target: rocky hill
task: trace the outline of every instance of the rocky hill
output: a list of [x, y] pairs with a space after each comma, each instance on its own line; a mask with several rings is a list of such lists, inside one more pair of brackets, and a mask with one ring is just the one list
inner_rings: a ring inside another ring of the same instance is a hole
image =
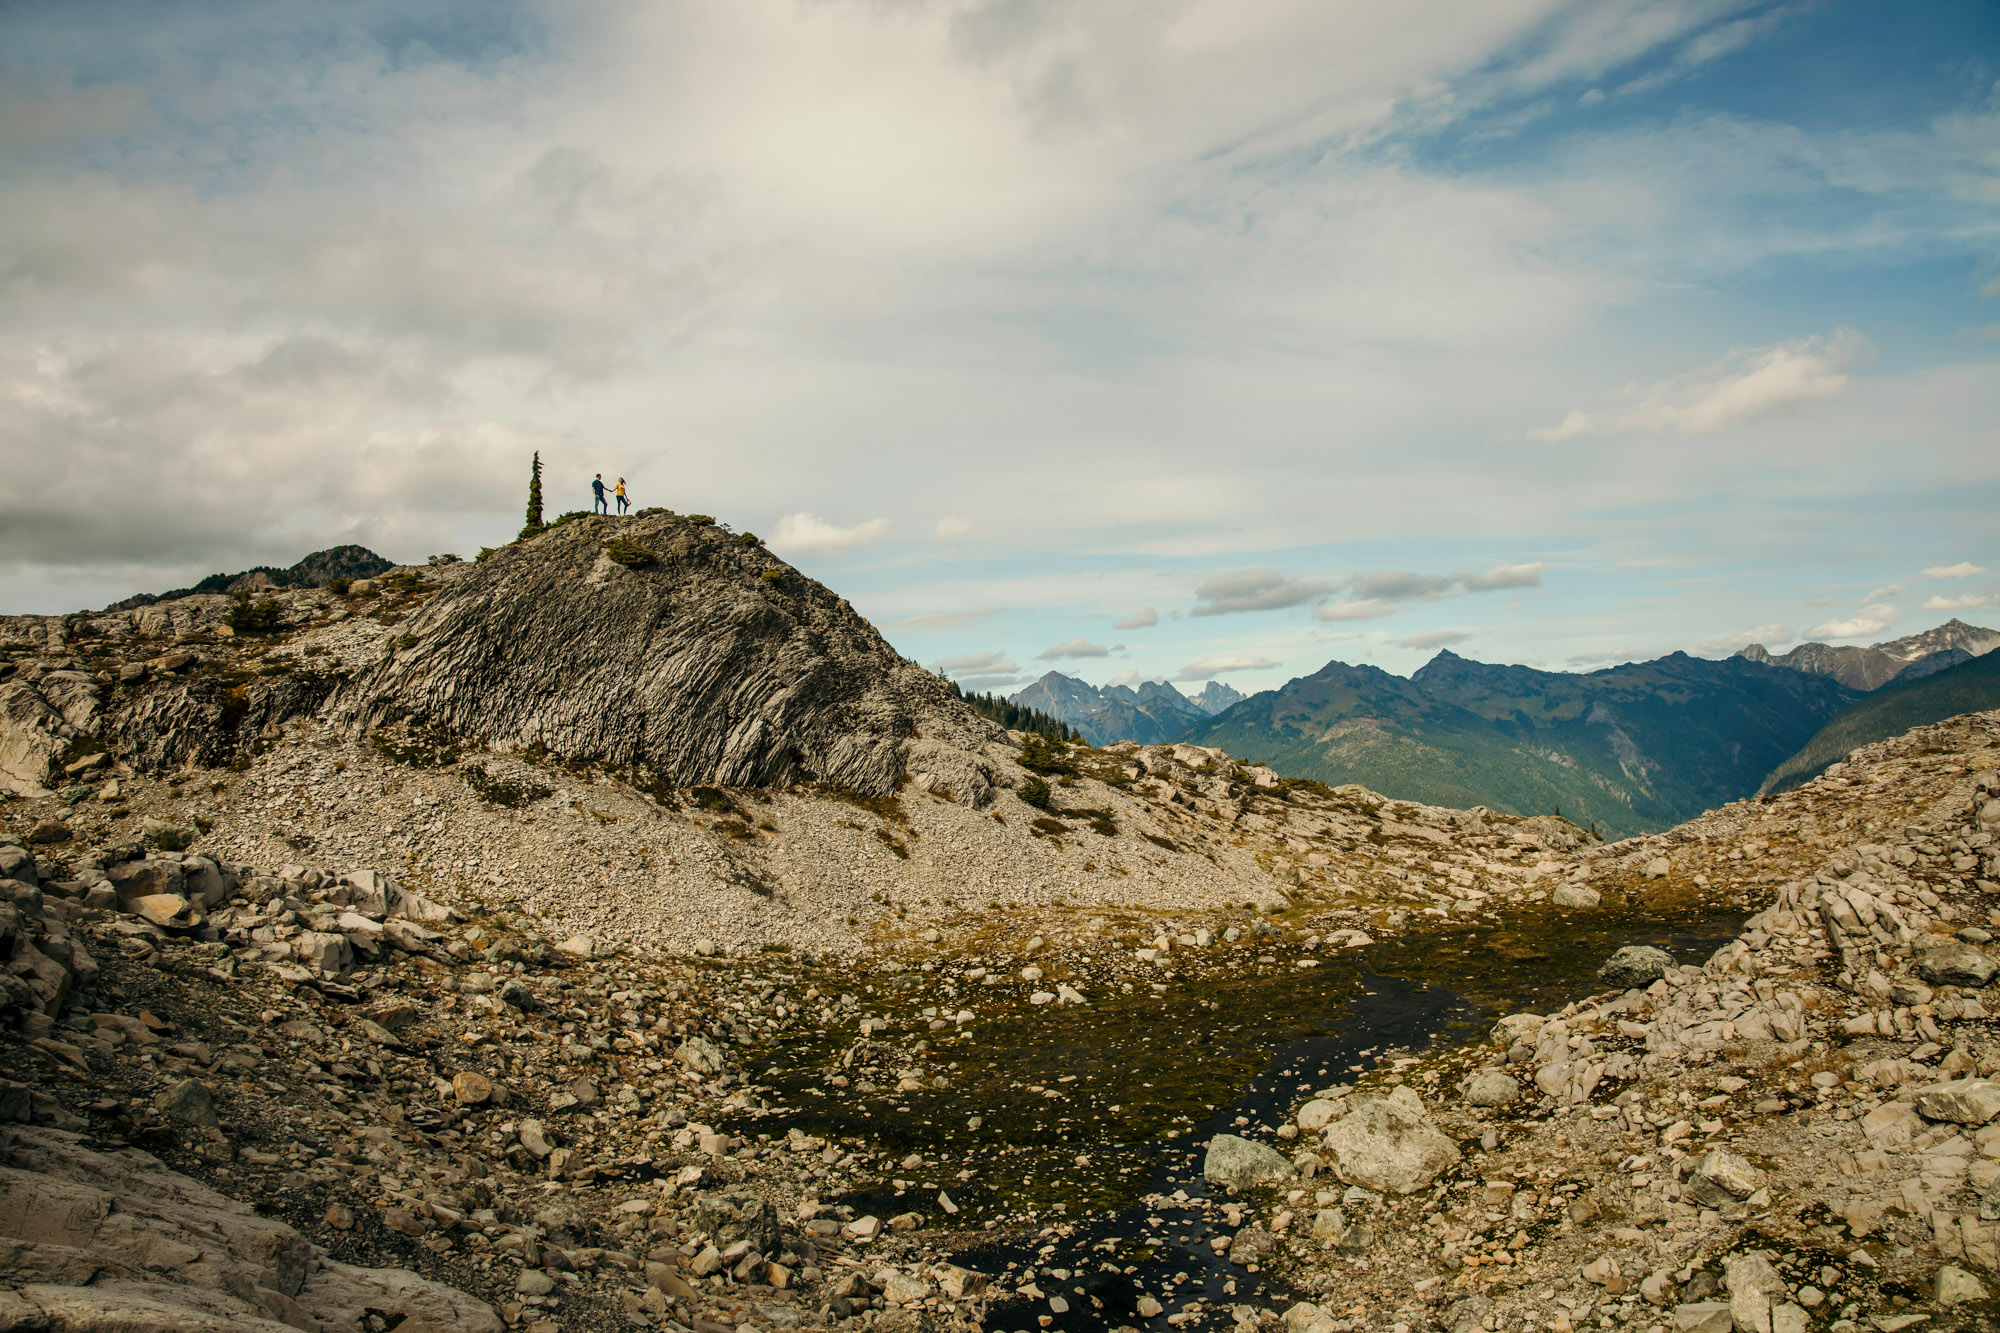
[[1802, 643], [1782, 655], [1773, 655], [1761, 644], [1749, 644], [1735, 655], [1748, 660], [1831, 677], [1858, 691], [1877, 690], [1895, 681], [1918, 679], [1988, 652], [2000, 644], [2000, 632], [1982, 628], [1954, 619], [1930, 630], [1865, 647], [1853, 645], [1835, 646], [1817, 642]]
[[1449, 805], [1483, 804], [1515, 813], [1559, 811], [1615, 835], [1662, 828], [1755, 791], [1766, 773], [1858, 695], [1832, 679], [1733, 659], [1719, 662], [1679, 655], [1577, 675], [1479, 663], [1444, 651], [1406, 680], [1372, 667], [1338, 663], [1250, 699], [1187, 733], [1187, 739], [1270, 764], [1278, 772], [1335, 783], [1357, 782], [1389, 795]]

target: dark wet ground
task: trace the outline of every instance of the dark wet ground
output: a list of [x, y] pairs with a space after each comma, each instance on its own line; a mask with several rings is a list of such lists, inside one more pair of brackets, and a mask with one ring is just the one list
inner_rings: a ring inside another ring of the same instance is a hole
[[[1352, 1081], [1386, 1055], [1480, 1037], [1501, 1013], [1555, 1008], [1593, 990], [1594, 968], [1625, 943], [1658, 943], [1683, 961], [1701, 961], [1736, 932], [1737, 917], [1603, 916], [1437, 928], [1298, 969], [1290, 959], [1210, 978], [1177, 980], [1164, 996], [1099, 988], [1088, 1009], [1018, 1008], [978, 1023], [972, 1042], [939, 1041], [938, 1067], [949, 1065], [950, 1088], [868, 1096], [824, 1084], [846, 1043], [789, 1049], [761, 1077], [800, 1112], [785, 1123], [832, 1138], [865, 1138], [900, 1156], [914, 1151], [941, 1161], [901, 1188], [887, 1181], [843, 1200], [880, 1217], [916, 1210], [940, 1222], [939, 1187], [961, 1208], [954, 1225], [977, 1227], [991, 1219], [1006, 1240], [961, 1251], [959, 1263], [997, 1276], [995, 1292], [1030, 1282], [1071, 1307], [1056, 1313], [1046, 1299], [995, 1299], [988, 1327], [1036, 1330], [1043, 1314], [1060, 1330], [1167, 1325], [1138, 1316], [1135, 1301], [1150, 1292], [1172, 1312], [1200, 1296], [1209, 1302], [1208, 1316], [1182, 1327], [1227, 1327], [1234, 1303], [1272, 1304], [1282, 1294], [1259, 1291], [1265, 1276], [1228, 1263], [1205, 1243], [1222, 1219], [1200, 1175], [1202, 1147], [1214, 1133], [1238, 1130], [1237, 1118], [1275, 1128], [1307, 1091]], [[914, 1005], [935, 982], [896, 978]], [[1315, 1209], [1310, 1194], [1296, 1206], [1305, 1225]]]

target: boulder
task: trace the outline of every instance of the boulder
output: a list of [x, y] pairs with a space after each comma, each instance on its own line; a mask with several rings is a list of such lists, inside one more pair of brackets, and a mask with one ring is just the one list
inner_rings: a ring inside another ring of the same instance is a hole
[[185, 1079], [162, 1093], [154, 1101], [155, 1108], [167, 1119], [196, 1128], [220, 1130], [220, 1123], [210, 1091], [205, 1085], [195, 1079]]
[[757, 1251], [768, 1254], [778, 1252], [782, 1243], [777, 1211], [770, 1202], [749, 1195], [737, 1194], [707, 1195], [697, 1206], [693, 1215], [696, 1229], [707, 1233], [717, 1245], [725, 1248], [745, 1240]]
[[1287, 1159], [1269, 1146], [1229, 1134], [1217, 1134], [1209, 1141], [1203, 1167], [1204, 1178], [1211, 1182], [1238, 1189], [1248, 1189], [1267, 1181], [1293, 1178], [1298, 1173]]
[[1313, 1099], [1302, 1105], [1296, 1117], [1296, 1124], [1302, 1133], [1318, 1133], [1329, 1123], [1345, 1112], [1345, 1105], [1341, 1100]]
[[1916, 1112], [1928, 1119], [1977, 1126], [1985, 1125], [2000, 1115], [2000, 1081], [1983, 1078], [1967, 1078], [1931, 1085], [1917, 1091], [1914, 1101]]
[[0, 845], [0, 878], [17, 880], [32, 885], [39, 884], [34, 855], [18, 845]]
[[1323, 1144], [1332, 1161], [1333, 1170], [1340, 1180], [1369, 1189], [1407, 1195], [1430, 1184], [1437, 1176], [1462, 1158], [1456, 1144], [1430, 1124], [1420, 1111], [1413, 1111], [1407, 1101], [1394, 1096], [1365, 1104], [1324, 1131]]
[[1585, 885], [1566, 882], [1556, 887], [1551, 894], [1550, 901], [1554, 906], [1564, 908], [1593, 908], [1601, 904], [1601, 893]]
[[1342, 1326], [1319, 1305], [1307, 1302], [1299, 1302], [1288, 1309], [1283, 1316], [1284, 1333], [1334, 1333]]
[[1724, 1285], [1728, 1289], [1730, 1314], [1736, 1330], [1756, 1330], [1760, 1333], [1772, 1333], [1772, 1307], [1786, 1292], [1785, 1283], [1767, 1256], [1759, 1251], [1728, 1259], [1725, 1263]]
[[1476, 1072], [1463, 1082], [1462, 1089], [1465, 1100], [1472, 1106], [1497, 1107], [1512, 1104], [1521, 1094], [1521, 1087], [1517, 1080], [1497, 1069], [1484, 1069]]
[[104, 874], [122, 902], [144, 896], [182, 893], [187, 885], [180, 863], [160, 858], [149, 858], [112, 865]]
[[1919, 976], [1934, 985], [1951, 985], [1977, 988], [1989, 985], [1997, 967], [1987, 954], [1972, 945], [1959, 940], [1942, 939], [1918, 945], [1914, 966]]
[[1989, 1291], [1979, 1279], [1965, 1269], [1955, 1265], [1947, 1264], [1940, 1268], [1934, 1277], [1933, 1285], [1934, 1297], [1939, 1305], [1948, 1308], [1965, 1303], [1989, 1300]]
[[147, 894], [131, 899], [127, 905], [130, 911], [144, 920], [163, 929], [174, 930], [188, 930], [198, 928], [202, 923], [202, 917], [187, 898], [178, 893]]
[[345, 934], [309, 930], [301, 933], [293, 942], [293, 952], [300, 962], [325, 974], [338, 973], [352, 962], [352, 945]]
[[1620, 948], [1597, 970], [1597, 976], [1612, 985], [1628, 988], [1648, 986], [1665, 975], [1666, 971], [1676, 965], [1672, 955], [1655, 946], [1633, 945]]
[[1491, 1039], [1495, 1044], [1505, 1048], [1524, 1043], [1531, 1044], [1536, 1041], [1546, 1021], [1543, 1016], [1524, 1012], [1506, 1016], [1499, 1020], [1491, 1031]]
[[1692, 1181], [1692, 1190], [1698, 1200], [1707, 1206], [1715, 1207], [1747, 1197], [1765, 1184], [1765, 1173], [1740, 1156], [1725, 1149], [1715, 1149], [1706, 1154], [1697, 1164]]
[[721, 1049], [705, 1038], [691, 1037], [676, 1050], [675, 1055], [687, 1068], [702, 1074], [720, 1074], [726, 1069], [727, 1060]]
[[1678, 1305], [1674, 1312], [1674, 1333], [1731, 1333], [1735, 1327], [1730, 1304], [1726, 1302], [1703, 1301]]

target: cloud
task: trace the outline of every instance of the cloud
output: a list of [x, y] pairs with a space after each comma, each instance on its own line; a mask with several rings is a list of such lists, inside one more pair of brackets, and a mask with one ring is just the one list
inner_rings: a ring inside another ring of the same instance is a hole
[[1356, 574], [1340, 580], [1291, 579], [1270, 568], [1247, 569], [1213, 576], [1196, 589], [1197, 604], [1190, 613], [1199, 616], [1284, 608], [1320, 602], [1336, 594], [1345, 594], [1344, 600], [1316, 610], [1316, 618], [1329, 621], [1375, 618], [1393, 613], [1393, 603], [1438, 600], [1475, 592], [1541, 586], [1542, 562], [1495, 565], [1483, 571], [1460, 571], [1440, 576], [1402, 570], [1385, 570]]
[[1789, 628], [1781, 624], [1771, 623], [1701, 640], [1690, 645], [1689, 652], [1696, 656], [1714, 658], [1726, 657], [1753, 643], [1766, 646], [1787, 644], [1794, 640]]
[[1177, 681], [1203, 681], [1227, 673], [1268, 670], [1280, 666], [1280, 661], [1260, 655], [1229, 653], [1221, 653], [1204, 657], [1181, 668], [1172, 678]]
[[1462, 573], [1455, 576], [1469, 592], [1477, 592], [1542, 586], [1543, 562], [1496, 565], [1479, 574]]
[[943, 659], [934, 663], [931, 669], [936, 672], [951, 676], [961, 673], [988, 674], [1018, 671], [1018, 664], [1008, 659], [1005, 652], [992, 652], [963, 654]]
[[875, 518], [846, 527], [837, 526], [809, 512], [802, 511], [781, 516], [769, 544], [773, 550], [792, 555], [839, 554], [880, 541], [889, 534], [891, 524], [887, 518]]
[[1864, 604], [1854, 618], [1828, 621], [1807, 631], [1807, 637], [1811, 639], [1840, 639], [1864, 637], [1879, 633], [1893, 624], [1900, 612], [1895, 606], [1877, 603]]
[[1849, 370], [1867, 361], [1875, 350], [1862, 335], [1843, 326], [1832, 333], [1763, 347], [1737, 349], [1704, 369], [1635, 391], [1633, 405], [1621, 411], [1597, 414], [1572, 409], [1558, 426], [1529, 432], [1532, 438], [1558, 442], [1587, 435], [1636, 432], [1698, 435], [1719, 433], [1788, 407], [1841, 394], [1850, 384]]
[[1285, 608], [1307, 604], [1330, 595], [1339, 586], [1333, 583], [1289, 578], [1270, 568], [1253, 568], [1213, 575], [1195, 589], [1197, 603], [1189, 613], [1196, 617]]
[[953, 613], [927, 613], [908, 616], [889, 622], [892, 628], [930, 629], [954, 629], [983, 622], [999, 614], [997, 608], [977, 611]]
[[1904, 587], [1899, 584], [1890, 584], [1873, 590], [1863, 598], [1864, 603], [1871, 603], [1883, 601], [1887, 598], [1897, 596], [1904, 592]]
[[1048, 648], [1037, 655], [1039, 661], [1052, 661], [1106, 657], [1111, 651], [1108, 647], [1091, 643], [1079, 636]]
[[1125, 630], [1154, 627], [1160, 622], [1155, 608], [1149, 606], [1138, 612], [1115, 619], [1111, 624], [1114, 629]]
[[1932, 596], [1924, 604], [1924, 610], [1954, 612], [1983, 609], [2000, 603], [2000, 593], [1973, 594], [1969, 593], [1955, 597]]
[[961, 654], [933, 663], [932, 670], [948, 677], [965, 689], [991, 691], [1018, 683], [1022, 680], [1019, 665], [1002, 652]]
[[1446, 630], [1425, 631], [1394, 641], [1396, 646], [1416, 650], [1425, 650], [1448, 647], [1465, 641], [1474, 636], [1467, 632]]
[[972, 533], [974, 525], [967, 519], [948, 515], [938, 518], [934, 526], [933, 535], [937, 540], [946, 541], [962, 539]]
[[1926, 577], [1936, 579], [1962, 579], [1979, 576], [1986, 573], [1986, 569], [1966, 561], [1948, 566], [1931, 566], [1922, 571]]
[[1316, 608], [1313, 616], [1320, 621], [1334, 623], [1384, 618], [1396, 613], [1397, 607], [1390, 602], [1374, 599], [1349, 600], [1336, 602]]

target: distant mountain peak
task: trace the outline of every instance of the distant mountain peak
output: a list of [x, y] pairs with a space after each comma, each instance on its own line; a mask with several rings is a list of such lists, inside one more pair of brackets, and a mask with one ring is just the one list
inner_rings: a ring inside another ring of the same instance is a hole
[[1931, 673], [2000, 647], [2000, 631], [1981, 628], [1954, 618], [1933, 629], [1864, 647], [1856, 645], [1837, 646], [1815, 641], [1799, 644], [1783, 654], [1773, 654], [1762, 644], [1747, 645], [1733, 656], [1770, 666], [1831, 676], [1852, 688], [1871, 692], [1899, 679], [1909, 679]]
[[1244, 696], [1219, 682], [1209, 681], [1200, 695], [1191, 698], [1164, 680], [1155, 679], [1093, 687], [1086, 682], [1053, 670], [1011, 697], [1009, 702], [1050, 714], [1079, 731], [1094, 746], [1126, 740], [1152, 745], [1174, 740], [1192, 726], [1242, 700]]

